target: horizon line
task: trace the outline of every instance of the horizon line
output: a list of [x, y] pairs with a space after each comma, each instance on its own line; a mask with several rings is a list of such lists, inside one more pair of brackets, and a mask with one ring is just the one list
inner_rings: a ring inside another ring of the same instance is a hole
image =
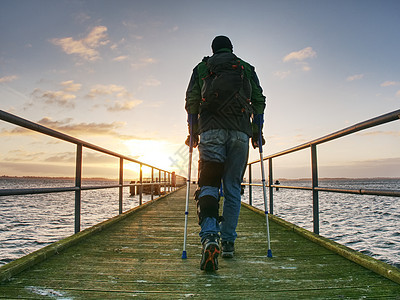
[[[321, 177], [317, 179], [320, 180], [338, 180], [359, 179], [400, 179], [400, 177], [380, 176], [376, 177]], [[67, 176], [36, 176], [24, 175], [20, 176], [12, 175], [1, 175], [0, 178], [29, 178], [36, 179], [42, 178], [51, 179], [75, 179], [75, 177]], [[103, 180], [119, 180], [118, 178], [96, 177], [82, 177], [82, 179]], [[304, 178], [288, 178], [283, 177], [279, 178], [274, 178], [274, 180], [312, 180], [312, 178], [311, 177], [307, 178], [303, 177]], [[243, 182], [247, 182], [246, 178], [244, 178]], [[261, 178], [258, 178], [254, 180], [261, 180]]]

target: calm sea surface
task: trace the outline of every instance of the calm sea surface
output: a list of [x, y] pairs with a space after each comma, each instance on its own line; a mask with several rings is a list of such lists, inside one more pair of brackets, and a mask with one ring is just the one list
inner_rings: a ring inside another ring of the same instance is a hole
[[[319, 192], [320, 234], [339, 243], [400, 268], [400, 198], [396, 197], [361, 195], [344, 194], [338, 193]], [[285, 189], [280, 188], [278, 192], [274, 190], [274, 215], [282, 218], [301, 227], [313, 231], [312, 191]], [[319, 187], [358, 189], [375, 189], [400, 190], [400, 179], [357, 179], [335, 180], [319, 180]], [[261, 187], [253, 187], [253, 205], [263, 210], [264, 204]], [[279, 184], [287, 186], [311, 186], [311, 182], [302, 180], [296, 181], [287, 181], [281, 180]], [[241, 201], [248, 202], [248, 187]]]
[[[60, 239], [74, 234], [74, 222], [75, 192], [63, 192], [61, 193], [0, 197], [0, 266], [30, 253]], [[81, 216], [81, 231], [118, 214], [119, 207], [118, 198], [118, 188], [82, 191]], [[74, 186], [74, 180], [56, 179], [21, 178], [8, 178], [0, 177], [0, 188], [19, 188], [70, 187]], [[124, 190], [123, 209], [125, 211], [139, 205], [139, 196], [130, 196], [129, 191], [126, 187]], [[82, 186], [101, 186], [118, 184], [118, 182], [99, 180], [83, 180]], [[143, 195], [143, 202], [150, 200], [150, 196]]]
[[[320, 234], [359, 251], [400, 268], [400, 198], [381, 196], [367, 196], [320, 192]], [[0, 266], [74, 233], [74, 192], [69, 192], [50, 194], [0, 197]], [[310, 191], [282, 189], [274, 192], [274, 214], [288, 221], [312, 231], [312, 197]], [[87, 228], [118, 214], [118, 189], [104, 189], [82, 192], [81, 230]], [[400, 190], [400, 179], [353, 179], [351, 180], [320, 180], [319, 185], [323, 187], [336, 187], [354, 189], [360, 188]], [[0, 178], [0, 188], [69, 187], [74, 185], [73, 180], [55, 179], [21, 178]], [[138, 196], [130, 196], [128, 190], [124, 189], [124, 211], [137, 206], [139, 201]], [[253, 205], [263, 209], [262, 188], [253, 187]], [[282, 180], [280, 185], [305, 186], [311, 186], [309, 181], [286, 181]], [[82, 185], [90, 186], [115, 184], [108, 181], [85, 180]], [[241, 200], [248, 203], [248, 187]], [[150, 200], [150, 196], [143, 196], [143, 202]]]

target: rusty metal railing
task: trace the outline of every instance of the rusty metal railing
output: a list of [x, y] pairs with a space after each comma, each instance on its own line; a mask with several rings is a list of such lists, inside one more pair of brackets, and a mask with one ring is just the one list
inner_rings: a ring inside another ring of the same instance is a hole
[[[400, 197], [400, 190], [382, 190], [360, 189], [323, 188], [318, 186], [318, 171], [317, 148], [316, 146], [351, 134], [357, 132], [400, 119], [400, 110], [394, 111], [354, 125], [311, 141], [263, 158], [268, 161], [268, 183], [265, 184], [269, 189], [269, 213], [273, 214], [273, 192], [274, 188], [308, 190], [312, 192], [313, 208], [313, 229], [314, 233], [319, 234], [319, 192], [326, 192], [343, 193], [368, 195], [385, 196]], [[311, 187], [297, 186], [291, 186], [273, 185], [273, 159], [288, 154], [301, 150], [310, 148], [311, 154]], [[252, 186], [262, 186], [262, 184], [254, 183], [252, 181], [252, 166], [261, 162], [259, 160], [248, 163], [248, 172], [249, 182], [242, 185], [249, 185], [249, 204], [252, 205]]]
[[[22, 195], [67, 192], [75, 192], [75, 219], [74, 223], [75, 233], [79, 232], [81, 228], [81, 192], [87, 190], [119, 188], [119, 214], [123, 213], [123, 187], [137, 186], [139, 190], [139, 205], [142, 205], [143, 186], [150, 185], [152, 191], [154, 186], [163, 186], [165, 192], [170, 192], [177, 187], [177, 182], [186, 182], [186, 179], [176, 174], [139, 161], [132, 158], [95, 145], [65, 134], [6, 112], [0, 109], [0, 119], [9, 123], [35, 131], [76, 145], [75, 180], [75, 185], [71, 187], [39, 188], [13, 189], [0, 189], [0, 196]], [[119, 158], [119, 183], [116, 185], [88, 186], [82, 186], [82, 152], [83, 148], [87, 148], [108, 155]], [[138, 164], [140, 168], [139, 181], [133, 184], [124, 184], [124, 161], [132, 162]], [[143, 175], [142, 168], [147, 167], [151, 169], [151, 182], [147, 183], [143, 182]], [[154, 171], [158, 171], [158, 181], [155, 180]], [[153, 191], [150, 198], [153, 199]]]

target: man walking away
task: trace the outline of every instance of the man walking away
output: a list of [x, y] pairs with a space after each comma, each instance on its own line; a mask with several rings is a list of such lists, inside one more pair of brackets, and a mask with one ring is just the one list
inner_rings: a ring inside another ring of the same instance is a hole
[[[236, 56], [233, 52], [233, 47], [229, 38], [225, 36], [216, 36], [212, 42], [211, 48], [214, 54], [210, 57], [205, 57], [194, 69], [186, 93], [186, 100], [185, 107], [188, 114], [189, 134], [185, 144], [189, 145], [189, 138], [191, 133], [193, 147], [199, 146], [199, 172], [198, 189], [195, 194], [198, 219], [201, 229], [199, 234], [202, 245], [202, 258], [200, 264], [202, 270], [213, 271], [218, 269], [218, 257], [221, 251], [219, 242], [221, 238], [222, 257], [233, 257], [234, 251], [234, 244], [237, 237], [236, 229], [241, 205], [241, 185], [247, 164], [249, 137], [255, 149], [259, 144], [259, 134], [262, 124], [250, 120], [259, 120], [265, 109], [266, 101], [254, 67]], [[222, 183], [224, 198], [222, 218], [219, 214], [219, 189]]]

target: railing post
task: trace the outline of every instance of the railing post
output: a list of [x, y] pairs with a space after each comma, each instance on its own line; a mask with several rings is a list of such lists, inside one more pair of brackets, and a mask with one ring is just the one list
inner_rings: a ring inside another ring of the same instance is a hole
[[268, 181], [269, 189], [269, 203], [270, 209], [269, 207], [270, 213], [271, 214], [273, 214], [273, 186], [272, 188], [273, 182], [273, 171], [272, 162], [272, 158], [270, 158], [268, 159], [269, 171], [269, 177]]
[[311, 152], [312, 174], [312, 184], [313, 206], [313, 225], [314, 233], [319, 234], [319, 199], [318, 190], [314, 189], [319, 186], [318, 185], [318, 177], [317, 156], [317, 152], [316, 145], [312, 143], [311, 148]]
[[153, 196], [154, 192], [154, 169], [152, 166], [151, 171], [151, 200], [155, 199], [154, 198]]
[[159, 170], [159, 197], [161, 197], [161, 170]]
[[119, 214], [122, 214], [123, 210], [123, 158], [120, 158], [119, 171], [119, 206]]
[[80, 232], [81, 220], [81, 198], [82, 176], [82, 144], [77, 144], [76, 161], [75, 187], [79, 188], [75, 192], [75, 233], [76, 233]]
[[169, 188], [168, 186], [168, 191], [171, 192], [171, 175], [169, 171], [168, 173], [168, 182]]
[[249, 164], [249, 205], [253, 206], [252, 205], [252, 184], [251, 186], [252, 182], [252, 164]]
[[142, 170], [142, 164], [140, 164], [140, 177], [139, 179], [140, 183], [139, 190], [140, 188], [139, 199], [139, 205], [142, 205], [142, 198], [143, 186], [142, 175], [143, 177]]
[[166, 171], [164, 171], [164, 189], [165, 195], [167, 192], [167, 182], [166, 175]]

